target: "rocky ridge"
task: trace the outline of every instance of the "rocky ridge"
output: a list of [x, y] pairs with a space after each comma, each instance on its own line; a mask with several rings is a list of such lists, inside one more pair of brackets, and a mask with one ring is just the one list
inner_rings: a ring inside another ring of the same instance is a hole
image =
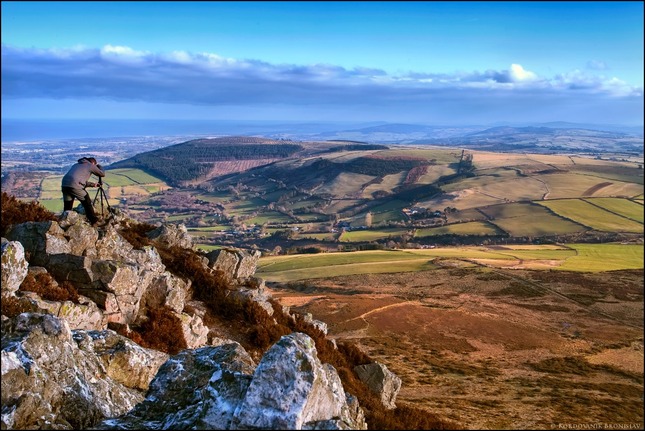
[[[367, 429], [364, 412], [355, 397], [346, 392], [334, 367], [319, 361], [314, 341], [306, 334], [297, 332], [286, 335], [266, 351], [257, 364], [237, 341], [213, 336], [204, 322], [199, 301], [195, 298], [190, 280], [179, 277], [167, 270], [155, 246], [134, 247], [118, 232], [132, 220], [113, 213], [108, 224], [100, 230], [93, 228], [77, 213], [69, 211], [61, 214], [58, 221], [28, 222], [12, 226], [2, 240], [2, 299], [15, 301], [28, 311], [11, 317], [2, 315], [2, 429], [9, 429]], [[153, 243], [190, 249], [199, 254], [203, 265], [211, 271], [221, 271], [234, 287], [233, 294], [258, 304], [270, 315], [274, 312], [262, 280], [254, 277], [259, 252], [235, 249], [223, 249], [205, 254], [194, 250], [191, 239], [183, 225], [164, 224], [147, 234]], [[181, 322], [181, 331], [188, 347], [173, 356], [140, 345], [114, 330], [145, 322], [150, 310], [161, 306], [168, 308]], [[402, 381], [380, 364], [373, 363], [356, 370], [357, 374], [380, 398], [386, 408], [392, 409]], [[19, 288], [29, 274], [45, 274], [73, 284], [79, 294], [78, 301], [53, 301]], [[306, 317], [325, 333], [326, 325]]]

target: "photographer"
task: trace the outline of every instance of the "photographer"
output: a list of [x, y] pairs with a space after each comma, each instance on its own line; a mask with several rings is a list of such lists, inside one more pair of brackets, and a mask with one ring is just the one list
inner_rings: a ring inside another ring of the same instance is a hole
[[[62, 190], [64, 205], [64, 211], [68, 211], [73, 209], [74, 199], [78, 199], [83, 206], [88, 219], [92, 226], [97, 226], [99, 220], [95, 213], [91, 199], [85, 188], [88, 187], [102, 186], [102, 178], [106, 174], [94, 157], [83, 157], [69, 170], [62, 180]], [[88, 181], [92, 174], [96, 175], [100, 179], [98, 184]]]

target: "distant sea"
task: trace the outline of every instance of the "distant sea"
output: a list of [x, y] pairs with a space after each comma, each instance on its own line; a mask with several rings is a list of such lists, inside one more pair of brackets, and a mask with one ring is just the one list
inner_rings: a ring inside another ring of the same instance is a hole
[[250, 135], [266, 133], [316, 133], [357, 125], [348, 123], [307, 123], [267, 121], [235, 121], [213, 120], [108, 120], [103, 119], [97, 120], [84, 119], [80, 120], [51, 120], [1, 119], [1, 138], [3, 142], [73, 139], [149, 136], [216, 135]]

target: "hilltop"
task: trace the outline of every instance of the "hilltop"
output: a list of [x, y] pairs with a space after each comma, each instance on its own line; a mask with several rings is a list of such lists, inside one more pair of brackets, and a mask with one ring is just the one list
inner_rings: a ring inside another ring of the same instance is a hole
[[288, 140], [278, 140], [246, 136], [232, 136], [219, 138], [200, 138], [138, 154], [132, 157], [110, 164], [110, 169], [134, 168], [143, 170], [164, 180], [174, 186], [196, 185], [228, 174], [246, 171], [261, 166], [269, 165], [281, 160], [307, 157], [312, 154], [359, 149], [377, 149], [388, 148], [383, 146], [350, 141], [308, 142], [295, 142]]

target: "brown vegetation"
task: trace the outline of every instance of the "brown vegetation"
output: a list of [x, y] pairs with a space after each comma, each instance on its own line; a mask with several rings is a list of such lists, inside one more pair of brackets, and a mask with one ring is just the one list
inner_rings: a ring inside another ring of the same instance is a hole
[[165, 352], [172, 355], [179, 353], [182, 350], [187, 348], [187, 344], [183, 336], [181, 321], [168, 307], [160, 307], [148, 310], [147, 320], [141, 326], [132, 332], [139, 333], [141, 346]]
[[[169, 248], [159, 244], [155, 244], [167, 269], [180, 277], [189, 278], [195, 291], [195, 297], [206, 304], [211, 312], [229, 322], [229, 331], [237, 330], [236, 339], [254, 356], [261, 355], [282, 336], [294, 332], [306, 333], [314, 340], [319, 358], [322, 362], [331, 364], [336, 368], [346, 390], [357, 397], [365, 412], [369, 429], [393, 430], [422, 429], [460, 429], [456, 423], [441, 419], [427, 411], [413, 406], [405, 406], [392, 410], [386, 410], [377, 396], [368, 389], [357, 377], [353, 370], [355, 366], [374, 361], [350, 342], [340, 342], [338, 348], [317, 328], [304, 320], [303, 315], [296, 315], [292, 318], [284, 314], [280, 305], [273, 300], [274, 315], [270, 316], [262, 307], [249, 300], [242, 300], [237, 296], [227, 294], [231, 287], [220, 271], [210, 271], [205, 268], [197, 254], [190, 250], [174, 247]], [[138, 226], [134, 223], [122, 232], [124, 237], [136, 244], [150, 244], [145, 235], [151, 226]], [[169, 328], [155, 327], [152, 332], [161, 336]]]
[[55, 214], [45, 208], [36, 201], [26, 203], [19, 200], [14, 196], [2, 191], [1, 204], [1, 212], [0, 225], [1, 235], [5, 236], [10, 226], [12, 225], [31, 221], [36, 222], [57, 220]]
[[643, 357], [643, 275], [641, 271], [621, 271], [581, 274], [558, 271], [498, 270], [472, 268], [438, 269], [419, 273], [370, 274], [307, 280], [303, 282], [271, 286], [272, 296], [283, 305], [327, 323], [330, 335], [339, 343], [350, 342], [397, 374], [403, 381], [395, 412], [400, 413], [405, 405], [430, 411], [442, 419], [465, 424], [471, 429], [548, 429], [555, 424], [584, 423], [642, 423]]
[[2, 297], [0, 304], [1, 314], [10, 318], [15, 317], [24, 312], [32, 311], [31, 305], [21, 300], [15, 296], [7, 295]]
[[60, 284], [48, 273], [38, 273], [36, 274], [28, 273], [20, 286], [19, 290], [35, 292], [42, 298], [46, 300], [57, 301], [71, 301], [75, 303], [79, 303], [79, 295], [77, 290], [72, 283], [66, 280], [61, 282]]

